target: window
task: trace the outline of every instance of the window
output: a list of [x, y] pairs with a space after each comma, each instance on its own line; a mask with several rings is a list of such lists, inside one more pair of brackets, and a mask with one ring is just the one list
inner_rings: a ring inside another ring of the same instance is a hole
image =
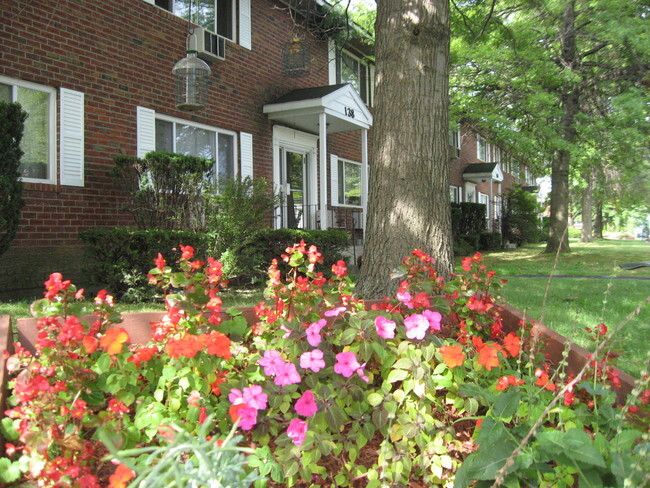
[[460, 187], [454, 186], [450, 186], [450, 199], [452, 203], [460, 203]]
[[453, 157], [457, 157], [459, 155], [461, 144], [460, 131], [457, 127], [453, 129], [450, 129], [449, 134], [449, 143], [452, 149], [451, 154]]
[[188, 121], [156, 115], [155, 126], [155, 150], [162, 150], [207, 158], [215, 160], [215, 168], [214, 175], [215, 181], [235, 177], [235, 134], [207, 126], [189, 123]]
[[501, 148], [497, 146], [493, 146], [493, 155], [492, 162], [498, 163], [501, 162]]
[[55, 137], [56, 123], [55, 90], [52, 88], [12, 79], [0, 76], [0, 100], [20, 103], [23, 109], [28, 115], [25, 122], [21, 148], [24, 154], [21, 159], [20, 171], [24, 181], [54, 182], [55, 176], [55, 154], [56, 150]]
[[483, 161], [488, 161], [489, 157], [489, 145], [483, 137], [477, 134], [477, 158]]
[[478, 195], [479, 199], [478, 203], [484, 204], [486, 207], [486, 217], [488, 220], [491, 218], [491, 214], [489, 202], [489, 195], [485, 194], [481, 192], [478, 192]]
[[[155, 5], [167, 10], [184, 19], [189, 20], [210, 31], [231, 40], [234, 40], [235, 34], [235, 6], [233, 0], [155, 0]], [[190, 11], [191, 10], [192, 19], [189, 19]]]
[[351, 84], [368, 107], [372, 105], [372, 96], [374, 77], [372, 66], [362, 60], [349, 52], [336, 47], [332, 42], [330, 45], [330, 84]]
[[361, 183], [361, 164], [356, 162], [346, 160], [338, 158], [338, 193], [340, 205], [361, 206], [361, 192], [362, 188]]

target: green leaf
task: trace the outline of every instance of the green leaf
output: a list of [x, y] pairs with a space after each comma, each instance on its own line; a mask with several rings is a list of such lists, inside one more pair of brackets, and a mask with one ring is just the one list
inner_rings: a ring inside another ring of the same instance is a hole
[[576, 428], [566, 432], [564, 443], [564, 451], [566, 455], [580, 462], [604, 468], [605, 464], [602, 456], [595, 446], [589, 435], [582, 430]]
[[18, 480], [22, 476], [22, 471], [18, 465], [18, 462], [12, 463], [12, 461], [7, 458], [0, 458], [0, 481], [4, 483], [10, 483]]
[[7, 417], [3, 417], [1, 422], [0, 427], [2, 434], [5, 440], [9, 441], [13, 441], [19, 439], [19, 435], [18, 431], [14, 427], [14, 423], [18, 423], [20, 420], [14, 420]]
[[400, 358], [392, 367], [394, 368], [392, 369], [410, 370], [413, 366], [413, 361], [409, 358]]
[[131, 392], [127, 390], [125, 390], [118, 392], [117, 395], [118, 400], [122, 401], [124, 404], [128, 406], [132, 404], [135, 400], [135, 395]]
[[355, 339], [357, 337], [358, 331], [355, 329], [350, 328], [343, 331], [343, 332], [340, 339], [339, 340], [339, 344], [344, 346], [347, 345], [351, 344]]
[[111, 357], [107, 353], [103, 353], [98, 359], [93, 368], [93, 370], [99, 374], [102, 374], [106, 372], [110, 369], [112, 362]]
[[367, 400], [369, 404], [373, 407], [375, 407], [380, 404], [383, 400], [383, 396], [379, 393], [373, 392], [368, 395]]
[[521, 399], [519, 392], [515, 389], [511, 389], [506, 392], [498, 395], [495, 403], [492, 409], [492, 413], [497, 417], [503, 419], [510, 419], [517, 411]]
[[237, 315], [233, 319], [224, 321], [219, 325], [219, 332], [223, 333], [229, 336], [235, 336], [239, 338], [243, 337], [249, 329], [248, 323], [243, 315]]
[[333, 432], [339, 433], [346, 419], [346, 415], [342, 408], [336, 405], [331, 405], [326, 411], [328, 425]]
[[392, 370], [389, 374], [386, 380], [389, 383], [394, 383], [399, 381], [403, 381], [409, 374], [409, 372], [405, 370]]

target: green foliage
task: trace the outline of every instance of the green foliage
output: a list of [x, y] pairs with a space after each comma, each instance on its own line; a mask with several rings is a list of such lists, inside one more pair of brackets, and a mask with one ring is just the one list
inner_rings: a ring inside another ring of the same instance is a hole
[[93, 228], [80, 232], [80, 239], [86, 244], [85, 259], [85, 268], [92, 282], [95, 286], [107, 289], [115, 296], [125, 301], [144, 301], [152, 299], [155, 295], [155, 289], [148, 285], [147, 273], [152, 265], [152, 257], [160, 252], [167, 256], [174, 257], [180, 256], [179, 243], [194, 246], [203, 255], [210, 246], [210, 237], [206, 234], [201, 234], [188, 231], [158, 230], [138, 230], [126, 228], [99, 229]]
[[209, 159], [163, 151], [153, 151], [146, 154], [144, 158], [120, 156], [114, 158], [113, 177], [117, 188], [128, 193], [128, 204], [126, 209], [132, 213], [139, 229], [178, 230], [198, 229], [202, 222], [202, 192], [212, 184], [214, 161]]
[[24, 124], [27, 115], [18, 103], [8, 103], [0, 100], [0, 255], [6, 252], [17, 231], [21, 210], [24, 204], [22, 197], [23, 184], [20, 180], [20, 162], [23, 152], [20, 147], [23, 134]]
[[525, 191], [520, 187], [514, 187], [505, 192], [502, 202], [503, 202], [501, 222], [501, 230], [504, 240], [514, 243], [518, 246], [528, 243], [535, 243], [540, 241], [542, 236], [538, 216], [540, 210], [535, 195]]
[[[485, 204], [466, 202], [452, 203], [452, 215], [456, 215], [452, 219], [452, 231], [454, 235], [471, 234], [479, 234], [485, 230], [486, 226], [486, 208]], [[458, 212], [461, 212], [459, 217]], [[453, 227], [455, 224], [458, 227]]]
[[502, 234], [495, 232], [482, 232], [479, 237], [479, 250], [484, 251], [496, 251], [501, 249]]
[[[199, 428], [197, 432], [190, 430], [184, 425], [173, 424], [168, 427], [164, 437], [159, 434], [159, 445], [118, 451], [113, 448], [113, 456], [138, 474], [132, 483], [139, 488], [177, 487], [248, 488], [255, 482], [262, 479], [257, 474], [257, 469], [249, 469], [247, 456], [256, 453], [253, 449], [242, 447], [238, 445], [244, 439], [240, 436], [235, 436], [235, 427], [222, 443], [215, 442], [209, 435], [214, 427], [213, 419], [207, 419]], [[111, 447], [110, 440], [106, 439], [105, 445]]]

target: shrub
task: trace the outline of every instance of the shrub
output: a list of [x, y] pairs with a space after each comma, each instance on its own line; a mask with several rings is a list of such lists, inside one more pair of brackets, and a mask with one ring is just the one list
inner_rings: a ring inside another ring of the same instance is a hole
[[465, 234], [459, 236], [459, 247], [464, 251], [468, 250], [468, 252], [465, 252], [464, 255], [471, 255], [478, 251], [480, 246], [480, 234]]
[[21, 210], [24, 204], [22, 197], [22, 183], [20, 179], [20, 161], [23, 153], [20, 147], [23, 134], [24, 124], [27, 115], [18, 103], [9, 103], [0, 100], [0, 255], [6, 252], [17, 231]]
[[456, 229], [451, 228], [454, 235], [471, 234], [479, 234], [485, 230], [486, 226], [486, 208], [485, 204], [466, 202], [459, 203], [452, 203], [452, 216], [460, 210], [460, 216], [458, 217], [452, 218], [452, 225], [458, 225]]
[[86, 244], [85, 267], [91, 281], [97, 288], [106, 288], [115, 296], [126, 301], [145, 301], [153, 298], [156, 290], [149, 285], [146, 275], [151, 267], [152, 257], [159, 252], [171, 257], [179, 257], [181, 253], [178, 247], [181, 242], [200, 250], [203, 255], [210, 246], [210, 239], [208, 235], [184, 231], [158, 230], [139, 230], [127, 228], [97, 229], [93, 228], [80, 232], [80, 239]]
[[539, 207], [535, 195], [529, 192], [524, 191], [521, 187], [514, 187], [505, 193], [502, 203], [502, 222], [501, 227], [503, 239], [519, 246], [526, 243], [535, 243], [541, 240], [541, 231], [538, 217]]
[[497, 251], [501, 249], [501, 241], [502, 237], [500, 233], [496, 232], [482, 232], [479, 237], [479, 251]]
[[125, 209], [131, 212], [139, 229], [176, 230], [199, 230], [204, 226], [202, 194], [206, 187], [212, 185], [214, 161], [209, 159], [163, 151], [153, 151], [146, 154], [144, 158], [120, 156], [114, 158], [113, 177], [118, 188], [128, 193], [128, 204]]

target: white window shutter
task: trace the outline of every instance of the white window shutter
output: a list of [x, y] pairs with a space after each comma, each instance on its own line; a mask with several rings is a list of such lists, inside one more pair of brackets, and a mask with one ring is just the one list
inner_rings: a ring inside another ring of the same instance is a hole
[[239, 44], [247, 49], [252, 50], [252, 31], [251, 4], [251, 0], [239, 0]]
[[328, 39], [328, 62], [329, 84], [333, 85], [337, 83], [336, 68], [336, 44], [332, 39]]
[[142, 158], [149, 152], [155, 150], [155, 111], [147, 108], [138, 106], [137, 109], [137, 157]]
[[242, 180], [247, 177], [253, 178], [253, 134], [241, 132], [240, 135], [240, 146], [241, 168], [240, 176]]
[[332, 206], [339, 206], [338, 169], [338, 156], [331, 154], [330, 157], [330, 180], [331, 202]]
[[72, 90], [61, 88], [60, 93], [60, 183], [63, 185], [84, 187], [84, 93]]

